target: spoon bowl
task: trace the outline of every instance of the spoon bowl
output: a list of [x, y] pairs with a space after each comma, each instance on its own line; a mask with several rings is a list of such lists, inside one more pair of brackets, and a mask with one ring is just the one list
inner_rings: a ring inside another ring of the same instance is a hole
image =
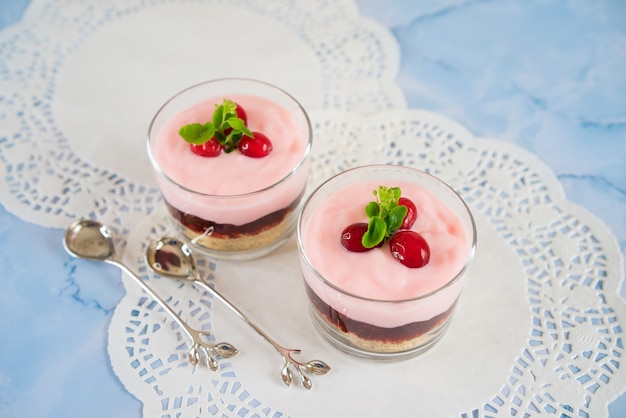
[[147, 264], [157, 273], [163, 276], [167, 276], [181, 279], [194, 280], [197, 270], [194, 259], [188, 246], [174, 238], [164, 237], [151, 243], [148, 247], [146, 253]]
[[115, 256], [114, 244], [111, 235], [111, 231], [107, 226], [92, 220], [80, 220], [72, 223], [66, 230], [63, 243], [66, 251], [75, 257], [89, 259], [99, 261], [104, 261]]

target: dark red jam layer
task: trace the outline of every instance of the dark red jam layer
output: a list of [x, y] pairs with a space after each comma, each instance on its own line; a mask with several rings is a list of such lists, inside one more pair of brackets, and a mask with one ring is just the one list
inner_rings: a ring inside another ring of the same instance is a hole
[[[301, 194], [288, 206], [264, 216], [254, 221], [242, 225], [222, 224], [200, 218], [184, 212], [176, 208], [165, 201], [169, 213], [179, 222], [184, 226], [201, 235], [208, 235], [218, 238], [236, 238], [245, 235], [255, 235], [273, 227], [282, 222], [286, 215], [297, 208], [301, 199], [303, 194]], [[212, 231], [209, 235], [205, 231]]]
[[330, 323], [345, 333], [351, 333], [365, 340], [379, 341], [389, 343], [398, 343], [414, 339], [430, 331], [442, 322], [453, 312], [456, 302], [446, 311], [428, 320], [415, 322], [392, 328], [388, 328], [377, 326], [352, 319], [331, 307], [315, 294], [309, 286], [305, 283], [306, 291], [310, 299], [318, 312]]

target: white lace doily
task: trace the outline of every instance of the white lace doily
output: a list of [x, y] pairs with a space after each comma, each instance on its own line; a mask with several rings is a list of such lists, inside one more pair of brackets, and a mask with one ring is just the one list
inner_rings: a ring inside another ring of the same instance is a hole
[[47, 227], [65, 227], [73, 218], [90, 216], [106, 222], [121, 234], [154, 209], [159, 196], [146, 155], [145, 147], [148, 125], [159, 107], [172, 95], [197, 82], [222, 77], [251, 77], [274, 83], [292, 93], [308, 109], [341, 109], [369, 113], [405, 105], [404, 97], [393, 80], [399, 64], [399, 50], [394, 38], [381, 25], [360, 16], [353, 0], [314, 1], [266, 0], [110, 0], [32, 0], [21, 22], [0, 32], [0, 168], [0, 200], [6, 209], [25, 220]]
[[211, 262], [198, 255], [202, 273], [282, 345], [303, 349], [300, 360], [322, 359], [334, 367], [329, 375], [313, 377], [313, 391], [283, 385], [279, 373], [283, 362], [269, 346], [219, 303], [193, 286], [152, 275], [143, 263], [146, 243], [171, 230], [163, 211], [152, 213], [130, 236], [124, 260], [170, 302], [193, 327], [211, 330], [219, 341], [229, 341], [242, 351], [237, 357], [220, 361], [221, 369], [216, 373], [204, 368], [192, 369], [185, 357], [189, 342], [172, 324], [167, 315], [124, 278], [128, 292], [115, 311], [109, 331], [109, 351], [114, 370], [129, 391], [143, 402], [145, 417], [244, 416], [354, 416], [537, 416], [606, 417], [606, 404], [625, 389], [623, 330], [626, 307], [616, 292], [623, 274], [620, 247], [606, 227], [584, 210], [566, 200], [556, 178], [544, 164], [520, 148], [507, 143], [473, 138], [466, 130], [449, 120], [428, 112], [405, 110], [377, 114], [366, 118], [353, 113], [313, 112], [315, 145], [310, 187], [343, 169], [366, 163], [404, 164], [423, 169], [447, 181], [462, 194], [474, 212], [478, 226], [478, 252], [450, 330], [432, 350], [415, 359], [396, 363], [373, 363], [340, 353], [320, 340], [308, 320], [295, 243], [291, 242], [266, 258], [245, 263]]

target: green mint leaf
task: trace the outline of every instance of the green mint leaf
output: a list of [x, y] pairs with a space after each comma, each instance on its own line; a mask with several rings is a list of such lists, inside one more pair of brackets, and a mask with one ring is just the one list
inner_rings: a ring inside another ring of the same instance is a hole
[[225, 125], [227, 125], [235, 131], [245, 134], [246, 136], [253, 137], [252, 133], [247, 127], [244, 121], [238, 117], [234, 116], [229, 118], [225, 121]]
[[226, 140], [227, 136], [225, 135], [224, 135], [222, 131], [217, 130], [214, 134], [214, 137], [218, 142], [224, 146], [225, 146], [227, 139]]
[[223, 119], [225, 120], [229, 118], [227, 117], [233, 116], [237, 116], [237, 105], [233, 101], [225, 98], [220, 106], [223, 110], [224, 117]]
[[212, 120], [214, 125], [217, 129], [220, 129], [223, 123], [224, 115], [224, 108], [221, 106], [216, 105], [216, 108], [212, 116]]
[[393, 187], [389, 190], [391, 190], [393, 194], [393, 202], [396, 206], [401, 196], [401, 189], [398, 187]]
[[369, 202], [365, 209], [366, 214], [369, 218], [380, 215], [380, 208], [377, 202]]
[[371, 248], [377, 245], [385, 239], [390, 237], [396, 230], [400, 228], [408, 211], [407, 206], [399, 206], [398, 202], [401, 196], [401, 189], [398, 187], [393, 187], [377, 186], [379, 187], [371, 193], [376, 197], [376, 201], [369, 202], [365, 207], [365, 211], [369, 219], [368, 230], [364, 235], [362, 241], [363, 246], [367, 248]]
[[388, 232], [387, 232], [389, 236], [395, 232], [401, 226], [406, 215], [409, 209], [405, 206], [396, 206], [391, 210], [389, 211], [388, 222]]
[[229, 153], [237, 149], [237, 144], [241, 138], [242, 134], [234, 130], [233, 130], [226, 136], [223, 143], [224, 147], [224, 152]]
[[198, 145], [202, 144], [214, 138], [223, 146], [226, 153], [232, 152], [236, 149], [238, 143], [244, 135], [252, 137], [252, 133], [248, 128], [245, 123], [237, 114], [237, 105], [232, 100], [224, 99], [222, 104], [215, 106], [211, 121], [204, 124], [196, 123], [189, 124], [180, 128], [179, 135], [187, 142]]
[[209, 122], [204, 125], [197, 123], [186, 125], [180, 128], [179, 134], [186, 142], [197, 145], [200, 145], [209, 141], [213, 136], [215, 132], [214, 125]]
[[368, 225], [368, 229], [362, 238], [362, 243], [365, 248], [372, 248], [374, 247], [384, 240], [387, 234], [387, 225], [385, 221], [377, 216], [375, 216], [370, 218]]
[[388, 211], [397, 206], [401, 193], [400, 189], [397, 187], [393, 187], [389, 188], [384, 186], [379, 186], [377, 191], [375, 193], [381, 206]]

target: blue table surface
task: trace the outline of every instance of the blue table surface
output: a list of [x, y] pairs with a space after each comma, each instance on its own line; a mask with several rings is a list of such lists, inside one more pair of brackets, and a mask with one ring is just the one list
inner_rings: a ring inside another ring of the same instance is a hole
[[[539, 156], [557, 175], [569, 199], [589, 210], [613, 230], [623, 254], [626, 247], [626, 2], [618, 0], [581, 1], [561, 0], [537, 1], [532, 0], [464, 1], [358, 0], [361, 12], [389, 28], [401, 47], [401, 64], [397, 78], [411, 108], [425, 108], [451, 117], [477, 135], [516, 143]], [[114, 308], [124, 293], [118, 270], [100, 265], [74, 262], [61, 248], [62, 230], [43, 228], [21, 220], [0, 206], [0, 384], [0, 417], [141, 417], [141, 403], [128, 393], [112, 371], [106, 350], [107, 328]], [[29, 0], [1, 0], [0, 5], [0, 31], [21, 19]], [[608, 406], [610, 417], [626, 417], [626, 397], [624, 393]], [[623, 285], [620, 294], [626, 296]]]

